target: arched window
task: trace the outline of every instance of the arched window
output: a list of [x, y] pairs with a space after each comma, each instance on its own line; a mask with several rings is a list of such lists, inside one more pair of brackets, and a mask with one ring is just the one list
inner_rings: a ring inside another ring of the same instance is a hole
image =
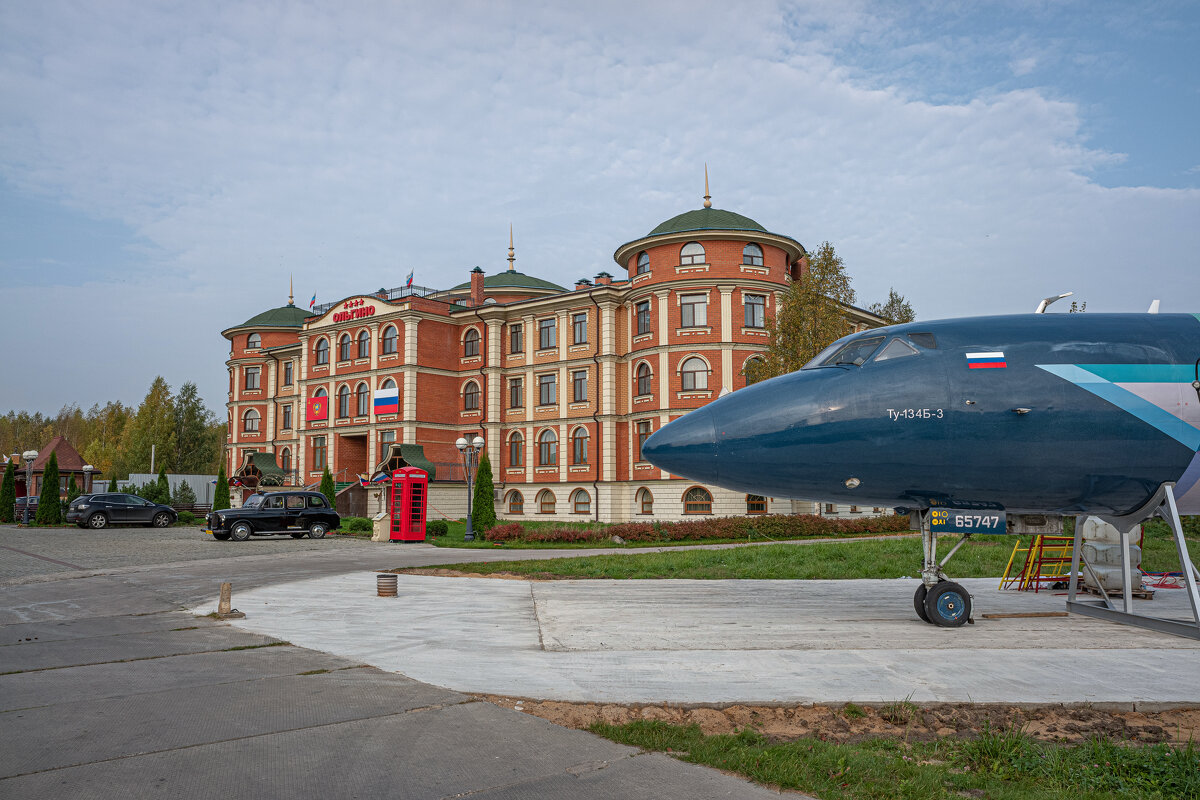
[[680, 265], [701, 264], [705, 263], [705, 251], [702, 245], [698, 242], [689, 242], [682, 247], [680, 253]]
[[650, 490], [646, 488], [640, 488], [637, 494], [637, 502], [640, 514], [649, 515], [653, 514], [653, 505], [654, 499]]
[[523, 495], [518, 490], [513, 490], [508, 493], [507, 498], [508, 513], [513, 514], [523, 514]]
[[316, 389], [313, 395], [314, 398], [326, 397], [328, 393], [324, 387]]
[[339, 343], [338, 361], [348, 361], [351, 357], [352, 338], [347, 334], [343, 334], [340, 338]]
[[681, 387], [683, 391], [708, 389], [708, 366], [703, 360], [697, 357], [685, 359], [681, 366]]
[[367, 416], [370, 412], [370, 391], [367, 383], [360, 383], [356, 388], [356, 416]]
[[649, 395], [652, 391], [652, 371], [647, 363], [643, 362], [638, 365], [636, 372], [636, 394], [639, 396]]
[[636, 275], [644, 274], [650, 272], [650, 266], [648, 254], [644, 251], [638, 254], [636, 265]]
[[290, 449], [285, 447], [281, 450], [279, 465], [284, 472], [290, 471], [291, 467], [291, 456]]
[[321, 338], [316, 343], [314, 348], [315, 360], [316, 365], [327, 365], [329, 362], [329, 343], [327, 339]]
[[684, 514], [712, 514], [712, 494], [702, 487], [694, 487], [686, 491], [684, 498]]
[[576, 514], [589, 514], [591, 510], [590, 507], [590, 495], [585, 489], [577, 489], [572, 493], [571, 498], [572, 511]]
[[571, 437], [572, 457], [571, 463], [577, 465], [584, 465], [588, 463], [588, 447], [589, 435], [586, 428], [580, 427], [574, 430]]
[[396, 388], [396, 384], [395, 381], [389, 378], [389, 379], [384, 380], [380, 387], [383, 390], [387, 390]]
[[472, 328], [467, 330], [463, 339], [463, 353], [464, 357], [471, 357], [479, 355], [480, 339], [480, 334], [476, 329]]
[[479, 385], [473, 381], [469, 381], [465, 386], [463, 392], [463, 406], [464, 410], [469, 411], [479, 410], [480, 404], [480, 392]]
[[524, 450], [524, 441], [521, 432], [514, 432], [509, 439], [509, 466], [514, 467], [519, 467], [523, 466]]
[[383, 332], [381, 342], [381, 353], [385, 355], [397, 353], [397, 347], [398, 335], [396, 326], [388, 325]]
[[761, 358], [756, 355], [746, 360], [743, 366], [743, 373], [746, 378], [746, 384], [751, 385], [757, 381], [754, 375], [756, 370], [760, 368], [763, 362]]
[[745, 497], [747, 506], [746, 511], [747, 514], [767, 514], [767, 501], [764, 496], [749, 494]]
[[557, 465], [557, 435], [553, 430], [547, 429], [539, 436], [538, 443], [538, 466], [550, 466]]
[[247, 433], [257, 433], [260, 429], [260, 415], [258, 411], [254, 409], [248, 409], [243, 416], [243, 431]]
[[545, 489], [537, 495], [539, 513], [550, 514], [555, 513], [556, 498], [552, 491]]
[[261, 348], [261, 337], [259, 333], [253, 333], [248, 336], [246, 347], [249, 349], [252, 348]]
[[370, 354], [369, 350], [370, 344], [370, 334], [368, 330], [363, 330], [358, 334], [357, 341], [358, 345], [357, 350], [357, 358], [368, 358]]
[[763, 251], [759, 245], [752, 243], [747, 243], [743, 249], [743, 264], [748, 265], [753, 265], [762, 266], [764, 262], [763, 257]]
[[338, 389], [337, 402], [337, 418], [345, 418], [349, 417], [349, 407], [350, 390], [348, 385], [343, 385]]

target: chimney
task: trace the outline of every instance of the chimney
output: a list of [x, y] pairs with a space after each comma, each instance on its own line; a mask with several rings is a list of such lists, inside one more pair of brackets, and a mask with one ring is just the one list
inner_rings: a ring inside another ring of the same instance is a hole
[[605, 271], [602, 271], [595, 276], [595, 283], [598, 285], [612, 285], [612, 278], [611, 274]]
[[592, 282], [585, 278], [581, 278], [576, 281], [575, 287], [575, 291], [581, 291], [586, 290], [592, 287]]
[[484, 275], [483, 270], [477, 266], [471, 270], [470, 287], [470, 297], [471, 305], [477, 307], [482, 305], [484, 300]]

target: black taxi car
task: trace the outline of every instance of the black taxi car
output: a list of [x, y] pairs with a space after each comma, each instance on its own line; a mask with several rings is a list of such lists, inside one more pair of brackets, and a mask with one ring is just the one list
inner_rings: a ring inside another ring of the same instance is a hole
[[314, 539], [323, 538], [328, 531], [337, 529], [340, 525], [340, 517], [321, 492], [296, 490], [251, 495], [240, 508], [215, 511], [206, 515], [207, 532], [220, 540], [244, 541], [255, 535], [289, 534], [295, 539], [306, 535]]

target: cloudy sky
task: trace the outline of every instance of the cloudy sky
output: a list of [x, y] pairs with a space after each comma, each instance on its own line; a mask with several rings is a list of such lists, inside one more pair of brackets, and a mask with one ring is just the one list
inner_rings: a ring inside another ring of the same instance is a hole
[[811, 247], [829, 239], [844, 257], [863, 305], [900, 290], [923, 318], [1030, 311], [1043, 296], [1073, 289], [1092, 311], [1143, 311], [1158, 297], [1164, 311], [1200, 311], [1200, 10], [1194, 2], [854, 2], [406, 2], [138, 2], [40, 0], [0, 4], [0, 293], [7, 323], [0, 345], [0, 407], [54, 412], [66, 402], [140, 401], [154, 375], [197, 383], [211, 408], [224, 408], [227, 344], [218, 331], [286, 301], [290, 274], [299, 305], [401, 284], [411, 269], [417, 284], [442, 288], [466, 279], [468, 269], [502, 270], [512, 223], [520, 270], [564, 284], [615, 268], [612, 251], [674, 214], [700, 206], [706, 162], [715, 206], [740, 212]]

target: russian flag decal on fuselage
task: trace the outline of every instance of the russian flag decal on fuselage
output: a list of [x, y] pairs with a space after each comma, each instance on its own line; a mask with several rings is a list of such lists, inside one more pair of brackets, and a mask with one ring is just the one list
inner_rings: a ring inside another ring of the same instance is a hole
[[969, 369], [979, 369], [1006, 368], [1007, 366], [1004, 353], [1001, 351], [996, 352], [965, 353]]

